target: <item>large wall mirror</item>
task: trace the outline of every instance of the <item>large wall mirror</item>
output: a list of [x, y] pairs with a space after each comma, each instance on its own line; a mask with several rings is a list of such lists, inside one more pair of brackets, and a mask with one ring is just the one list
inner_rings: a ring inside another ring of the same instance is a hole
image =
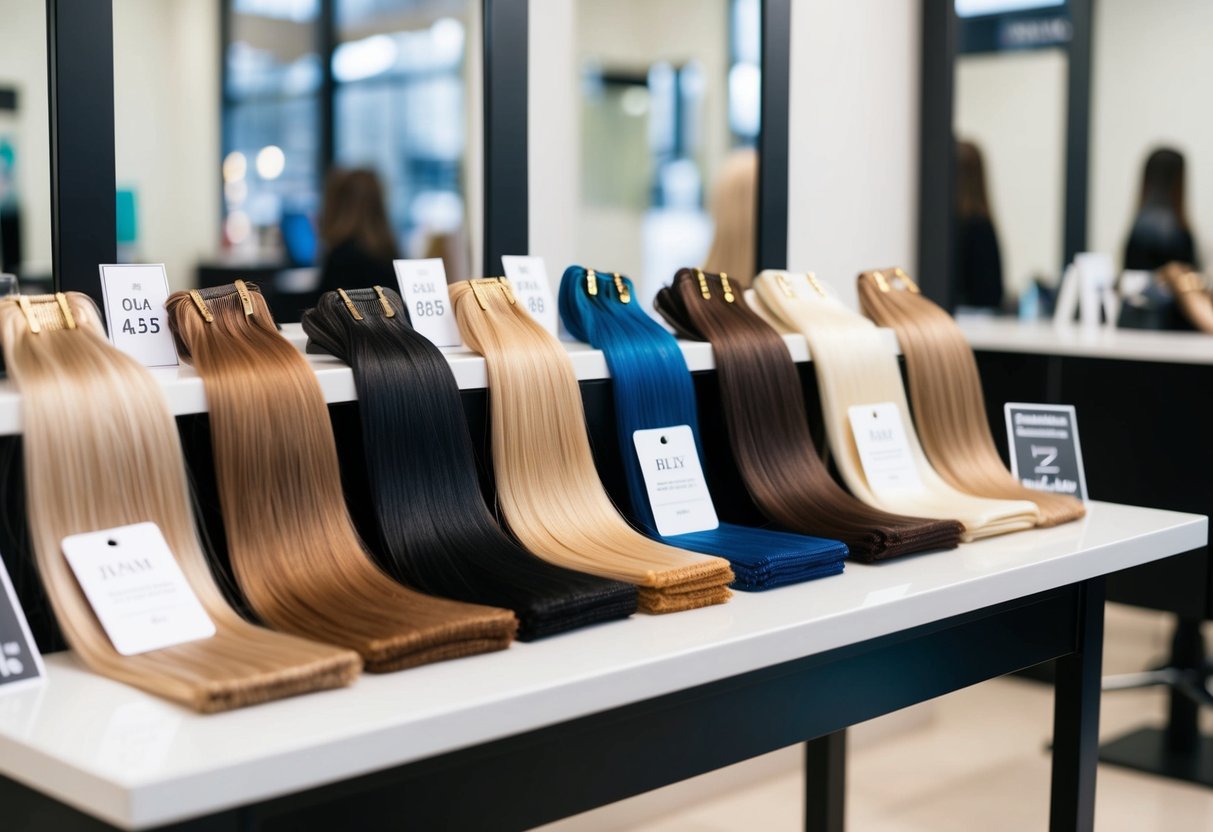
[[471, 0], [114, 0], [115, 143], [118, 256], [124, 262], [164, 262], [174, 288], [228, 281], [236, 277], [258, 280], [280, 321], [295, 321], [322, 289], [394, 283], [393, 258], [441, 257], [450, 281], [473, 277], [482, 258], [482, 3]]
[[[0, 273], [16, 275], [23, 290], [35, 292], [46, 291], [51, 285], [52, 265], [50, 136], [48, 117], [47, 28], [45, 4], [23, 0], [0, 0]], [[0, 294], [13, 289], [9, 280], [0, 282]]]

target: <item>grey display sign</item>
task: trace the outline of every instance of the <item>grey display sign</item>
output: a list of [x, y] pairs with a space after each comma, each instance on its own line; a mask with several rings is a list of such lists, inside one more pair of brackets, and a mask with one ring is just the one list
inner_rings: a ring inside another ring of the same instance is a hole
[[4, 587], [0, 597], [0, 694], [30, 684], [40, 683], [45, 676], [40, 654], [29, 630], [27, 622], [3, 563], [0, 560], [0, 583]]
[[1070, 495], [1086, 501], [1087, 492], [1075, 410], [1072, 405], [1061, 405], [1006, 403], [1005, 410], [1012, 474], [1028, 488]]

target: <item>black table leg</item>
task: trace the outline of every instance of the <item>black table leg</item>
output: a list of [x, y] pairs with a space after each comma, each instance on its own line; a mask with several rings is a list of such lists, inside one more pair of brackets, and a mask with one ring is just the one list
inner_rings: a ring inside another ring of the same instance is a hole
[[1082, 599], [1079, 605], [1078, 638], [1075, 653], [1059, 658], [1056, 663], [1056, 671], [1050, 824], [1051, 832], [1091, 832], [1094, 828], [1094, 819], [1104, 615], [1105, 579], [1100, 577], [1084, 582]]
[[844, 729], [807, 742], [805, 748], [805, 832], [843, 832], [845, 824], [846, 729]]

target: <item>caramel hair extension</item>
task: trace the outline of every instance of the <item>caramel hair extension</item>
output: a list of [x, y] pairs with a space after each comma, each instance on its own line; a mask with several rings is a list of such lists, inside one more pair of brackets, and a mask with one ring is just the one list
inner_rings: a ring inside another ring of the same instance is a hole
[[[823, 283], [810, 276], [764, 270], [755, 280], [756, 292], [771, 312], [806, 336], [819, 386], [828, 439], [839, 471], [851, 491], [867, 503], [892, 511], [901, 511], [927, 517], [955, 517], [966, 527], [961, 540], [969, 541], [1032, 527], [1038, 523], [1041, 514], [1034, 503], [1024, 500], [991, 500], [962, 492], [945, 482], [929, 463], [916, 436], [896, 356], [873, 323], [847, 307], [829, 293]], [[850, 427], [848, 408], [868, 404], [892, 402], [900, 412], [909, 449], [922, 489], [881, 495], [869, 487]]]
[[[97, 309], [86, 295], [70, 293], [0, 300], [0, 337], [9, 375], [22, 395], [24, 433], [22, 442], [31, 539], [41, 578], [65, 637], [83, 663], [96, 672], [204, 712], [215, 712], [301, 693], [346, 685], [357, 676], [361, 664], [355, 652], [263, 629], [243, 620], [227, 605], [210, 572], [193, 520], [178, 431], [156, 381], [141, 365], [106, 341]], [[148, 521], [157, 523], [191, 586], [217, 628], [213, 637], [130, 656], [119, 655], [100, 625], [60, 549], [63, 537]]]
[[905, 360], [911, 402], [920, 441], [932, 466], [948, 484], [963, 491], [987, 498], [1029, 500], [1040, 508], [1042, 527], [1078, 519], [1086, 513], [1082, 503], [1072, 497], [1029, 489], [1016, 480], [1003, 464], [991, 434], [976, 362], [968, 342], [949, 314], [923, 295], [901, 268], [862, 273], [857, 280], [862, 311], [878, 325], [895, 330]]
[[1191, 265], [1171, 261], [1158, 272], [1158, 280], [1171, 291], [1184, 318], [1197, 330], [1206, 333], [1213, 333], [1213, 299], [1207, 290], [1203, 279]]
[[655, 301], [658, 309], [674, 328], [692, 338], [712, 342], [725, 421], [733, 454], [750, 496], [766, 515], [784, 527], [803, 533], [835, 538], [846, 542], [854, 559], [869, 562], [925, 550], [956, 547], [961, 533], [960, 523], [896, 515], [874, 508], [849, 495], [830, 477], [812, 439], [798, 372], [782, 337], [766, 324], [719, 276], [685, 268], [677, 273], [672, 287], [660, 290]]
[[381, 672], [503, 648], [510, 643], [518, 623], [510, 611], [427, 597], [401, 586], [374, 566], [356, 533], [343, 498], [336, 447], [324, 398], [314, 372], [299, 351], [280, 335], [257, 287], [238, 281], [233, 285], [171, 295], [167, 303], [170, 324], [182, 355], [194, 365], [204, 381], [209, 408], [215, 470], [231, 563], [237, 582], [256, 614], [277, 629], [351, 647], [363, 656], [367, 670]]
[[564, 348], [517, 304], [507, 280], [492, 278], [452, 284], [450, 290], [458, 325], [468, 346], [485, 357], [489, 381], [493, 460], [500, 508], [514, 535], [532, 552], [555, 564], [639, 585], [640, 610], [651, 612], [672, 612], [724, 602], [731, 596], [727, 586], [734, 577], [726, 559], [693, 553], [648, 539], [628, 525], [615, 508], [599, 480], [588, 441], [583, 406], [572, 365]]

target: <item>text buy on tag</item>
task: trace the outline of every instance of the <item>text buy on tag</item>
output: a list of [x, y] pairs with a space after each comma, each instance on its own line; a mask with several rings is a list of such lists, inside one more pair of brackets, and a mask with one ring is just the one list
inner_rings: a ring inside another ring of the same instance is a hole
[[211, 637], [217, 630], [187, 581], [156, 523], [147, 522], [111, 529], [68, 536], [63, 539], [61, 548], [83, 591], [116, 650], [127, 656]]
[[443, 262], [440, 258], [416, 260], [395, 260], [394, 264], [401, 295], [414, 329], [439, 347], [460, 346], [462, 342], [453, 312]]
[[870, 487], [877, 495], [921, 489], [922, 485], [916, 469], [899, 408], [891, 402], [851, 406], [847, 412], [865, 476]]
[[558, 313], [542, 257], [532, 256], [503, 255], [501, 259], [506, 276], [509, 280], [518, 303], [553, 336], [558, 336]]
[[147, 367], [177, 366], [179, 362], [175, 346], [168, 326], [165, 304], [170, 292], [164, 264], [123, 264], [119, 265], [100, 265], [99, 269], [109, 338], [114, 345]]
[[691, 428], [687, 424], [665, 428], [634, 431], [633, 437], [656, 527], [660, 535], [669, 536], [716, 529], [719, 523], [705, 479]]

